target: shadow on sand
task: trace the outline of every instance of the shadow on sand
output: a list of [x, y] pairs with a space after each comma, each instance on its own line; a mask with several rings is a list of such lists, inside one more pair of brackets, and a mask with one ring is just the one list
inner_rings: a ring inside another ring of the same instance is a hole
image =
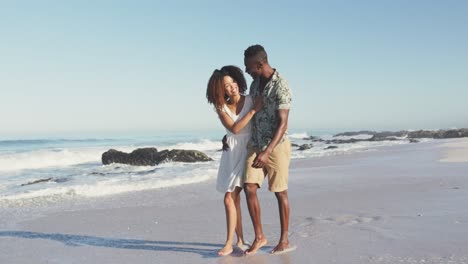
[[218, 244], [194, 242], [157, 241], [129, 239], [107, 238], [91, 236], [50, 233], [43, 233], [24, 231], [0, 231], [0, 237], [12, 237], [30, 239], [45, 239], [60, 242], [67, 246], [76, 247], [85, 245], [88, 246], [102, 247], [122, 249], [147, 250], [156, 251], [166, 251], [192, 253], [198, 254], [205, 258], [213, 258], [217, 257], [217, 250], [223, 246], [222, 244]]

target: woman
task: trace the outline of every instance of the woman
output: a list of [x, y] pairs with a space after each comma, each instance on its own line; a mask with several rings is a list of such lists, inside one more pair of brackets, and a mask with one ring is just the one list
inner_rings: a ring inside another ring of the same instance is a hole
[[222, 153], [217, 179], [217, 190], [221, 192], [225, 193], [224, 201], [227, 225], [227, 237], [225, 245], [218, 253], [219, 256], [225, 256], [233, 253], [233, 236], [235, 231], [237, 235], [237, 246], [241, 247], [244, 243], [241, 219], [240, 202], [240, 198], [239, 194], [242, 189], [245, 170], [245, 165], [247, 154], [247, 144], [251, 136], [251, 130], [250, 121], [254, 114], [261, 109], [262, 103], [258, 102], [254, 105], [251, 97], [243, 95], [247, 88], [246, 82], [241, 69], [234, 66], [226, 66], [220, 69], [214, 71], [208, 83], [206, 95], [209, 103], [213, 104], [221, 122], [227, 131], [226, 140], [229, 148]]

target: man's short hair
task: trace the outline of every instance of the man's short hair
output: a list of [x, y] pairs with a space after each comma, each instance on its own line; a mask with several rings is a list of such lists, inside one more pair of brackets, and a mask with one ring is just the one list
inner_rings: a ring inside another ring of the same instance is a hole
[[257, 61], [256, 62], [262, 63], [264, 62], [268, 63], [268, 57], [266, 52], [263, 46], [257, 44], [249, 47], [244, 51], [244, 57], [247, 58], [253, 58]]

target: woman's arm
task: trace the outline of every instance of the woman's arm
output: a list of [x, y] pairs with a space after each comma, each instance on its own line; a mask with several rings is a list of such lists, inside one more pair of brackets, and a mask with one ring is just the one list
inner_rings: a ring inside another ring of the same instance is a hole
[[217, 111], [219, 117], [224, 127], [230, 131], [235, 134], [238, 134], [250, 121], [255, 114], [259, 111], [260, 111], [263, 106], [263, 104], [262, 100], [257, 100], [254, 106], [246, 115], [236, 122], [233, 121], [224, 111], [218, 110]]

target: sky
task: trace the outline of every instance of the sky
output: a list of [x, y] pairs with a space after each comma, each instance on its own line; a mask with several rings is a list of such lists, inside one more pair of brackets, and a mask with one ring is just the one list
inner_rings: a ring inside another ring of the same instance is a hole
[[[406, 1], [204, 1], [97, 1], [5, 1], [0, 3], [0, 137], [79, 134], [151, 133], [159, 131], [208, 130], [222, 129], [221, 123], [205, 96], [207, 82], [214, 69], [227, 65], [236, 65], [244, 69], [243, 52], [249, 45], [262, 44], [268, 53], [270, 64], [288, 80], [293, 96], [289, 120], [290, 130], [379, 130], [459, 128], [468, 126], [468, 1]], [[252, 78], [246, 74], [247, 82]]]

